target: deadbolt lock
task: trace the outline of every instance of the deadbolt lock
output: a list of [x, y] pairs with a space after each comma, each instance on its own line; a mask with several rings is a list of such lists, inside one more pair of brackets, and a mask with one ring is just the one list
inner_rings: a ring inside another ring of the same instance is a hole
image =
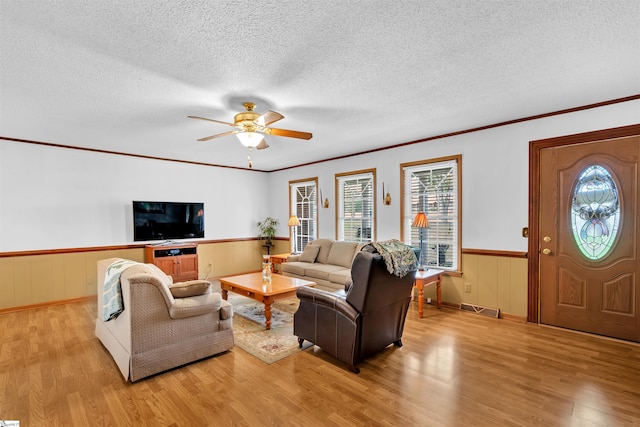
[[543, 239], [543, 241], [547, 243], [551, 242], [552, 239], [550, 238], [552, 237], [546, 236]]

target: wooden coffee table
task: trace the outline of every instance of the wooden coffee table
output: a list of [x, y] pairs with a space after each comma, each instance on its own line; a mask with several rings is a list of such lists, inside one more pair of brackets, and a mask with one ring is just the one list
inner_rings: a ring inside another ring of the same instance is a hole
[[271, 319], [272, 315], [271, 306], [275, 301], [295, 296], [297, 288], [305, 286], [316, 286], [316, 282], [286, 276], [278, 274], [272, 275], [271, 283], [264, 283], [261, 272], [252, 273], [221, 278], [219, 279], [222, 291], [222, 298], [227, 300], [229, 291], [255, 300], [264, 303], [265, 308], [266, 328], [268, 331], [271, 327]]

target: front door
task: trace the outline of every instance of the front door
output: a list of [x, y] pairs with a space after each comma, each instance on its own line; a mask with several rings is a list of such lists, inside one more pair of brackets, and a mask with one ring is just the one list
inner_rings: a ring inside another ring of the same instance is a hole
[[640, 135], [545, 148], [540, 151], [539, 226], [538, 230], [539, 262], [540, 323], [633, 341], [640, 342], [640, 262], [639, 258], [640, 222], [640, 195], [639, 191]]

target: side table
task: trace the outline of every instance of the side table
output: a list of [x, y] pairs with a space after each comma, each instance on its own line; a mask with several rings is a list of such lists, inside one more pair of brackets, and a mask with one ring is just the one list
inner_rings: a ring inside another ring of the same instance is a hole
[[292, 254], [288, 253], [282, 253], [284, 254], [279, 254], [271, 255], [270, 258], [272, 265], [272, 273], [278, 273], [275, 268], [276, 264], [280, 264], [284, 262], [286, 262], [287, 258]]
[[429, 285], [436, 284], [437, 304], [437, 308], [441, 309], [441, 281], [443, 270], [433, 269], [427, 269], [423, 271], [416, 271], [415, 278], [414, 287], [418, 289], [418, 313], [420, 318], [423, 318], [424, 298], [424, 288]]

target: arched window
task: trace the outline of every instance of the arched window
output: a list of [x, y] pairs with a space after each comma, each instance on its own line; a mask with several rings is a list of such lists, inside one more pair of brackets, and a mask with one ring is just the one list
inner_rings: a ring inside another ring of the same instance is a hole
[[289, 182], [290, 192], [290, 215], [296, 215], [299, 221], [300, 225], [295, 227], [292, 231], [291, 246], [291, 253], [301, 253], [309, 242], [317, 239], [317, 178], [308, 178], [310, 179], [291, 181]]

